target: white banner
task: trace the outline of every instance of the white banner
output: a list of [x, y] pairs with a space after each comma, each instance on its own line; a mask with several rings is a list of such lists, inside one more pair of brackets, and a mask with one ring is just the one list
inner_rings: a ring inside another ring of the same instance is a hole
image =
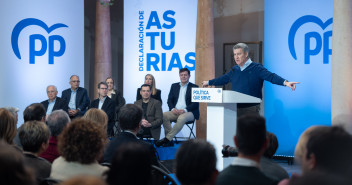
[[195, 55], [196, 28], [197, 6], [197, 0], [125, 0], [124, 3], [124, 96], [127, 103], [133, 103], [136, 99], [137, 90], [144, 82], [145, 74], [151, 74], [155, 77], [156, 83], [156, 88], [161, 89], [161, 97], [163, 101], [163, 112], [168, 111], [167, 100], [168, 94], [172, 83], [179, 82], [179, 69], [186, 67], [191, 71], [191, 76], [190, 81], [194, 83]]
[[45, 0], [17, 0], [15, 1], [0, 1], [0, 23], [2, 27], [0, 30], [0, 85], [2, 89], [0, 93], [0, 107], [6, 107], [11, 106], [20, 108], [18, 126], [23, 123], [23, 118], [22, 114], [26, 106], [32, 103], [43, 101], [47, 99], [46, 88], [49, 84], [57, 86], [59, 93], [61, 97], [61, 91], [69, 87], [69, 78], [72, 74], [76, 74], [80, 76], [81, 84], [84, 84], [84, 0], [53, 0], [49, 1]]

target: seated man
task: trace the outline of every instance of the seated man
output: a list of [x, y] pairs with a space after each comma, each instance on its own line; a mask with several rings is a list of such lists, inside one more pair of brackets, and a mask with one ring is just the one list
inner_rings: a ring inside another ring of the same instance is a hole
[[54, 110], [58, 110], [62, 109], [63, 111], [68, 112], [68, 106], [66, 101], [65, 100], [58, 97], [57, 96], [58, 92], [56, 86], [52, 85], [49, 85], [47, 88], [47, 95], [49, 99], [42, 102], [40, 103], [45, 107], [46, 111], [46, 115], [50, 115]]
[[104, 82], [100, 82], [98, 85], [98, 92], [99, 98], [92, 101], [89, 108], [95, 108], [103, 110], [107, 115], [108, 117], [108, 122], [107, 133], [109, 137], [115, 136], [114, 135], [114, 128], [113, 130], [115, 123], [115, 102], [107, 96], [108, 89], [108, 85]]
[[38, 156], [47, 149], [50, 135], [50, 131], [44, 122], [34, 121], [30, 121], [24, 123], [19, 130], [19, 136], [21, 143], [23, 147], [25, 157], [24, 161], [26, 165], [33, 169], [38, 185], [41, 181], [50, 176], [51, 168], [51, 164], [46, 160]]
[[69, 115], [71, 119], [83, 116], [85, 112], [86, 112], [89, 105], [90, 100], [88, 96], [87, 90], [81, 87], [79, 87], [80, 83], [79, 77], [76, 75], [72, 75], [70, 78], [70, 82], [69, 82], [71, 86], [72, 87], [67, 89], [62, 92], [62, 99], [64, 99], [68, 105], [69, 110], [68, 111]]
[[238, 157], [236, 157], [231, 165], [223, 170], [218, 176], [216, 184], [219, 185], [253, 185], [257, 184], [266, 185], [276, 185], [278, 181], [275, 181], [266, 176], [263, 172], [260, 171], [259, 166], [260, 158], [264, 153], [267, 147], [268, 141], [266, 136], [266, 132], [265, 119], [258, 115], [247, 115], [239, 118], [237, 124], [236, 134], [234, 138], [234, 141], [238, 149]]
[[260, 168], [263, 173], [268, 177], [274, 180], [279, 181], [280, 181], [286, 178], [289, 178], [289, 176], [286, 170], [282, 167], [276, 163], [272, 161], [272, 158], [276, 152], [276, 149], [277, 151], [279, 144], [276, 135], [272, 133], [268, 132], [267, 131], [268, 145], [268, 146], [262, 157], [260, 161]]
[[139, 107], [143, 109], [143, 116], [141, 129], [138, 135], [137, 136], [151, 135], [155, 140], [159, 140], [160, 138], [161, 126], [163, 118], [163, 115], [161, 106], [161, 102], [153, 98], [151, 98], [151, 86], [147, 84], [142, 84], [140, 92], [142, 99], [135, 101], [134, 104], [139, 106]]
[[60, 155], [58, 151], [58, 136], [70, 121], [70, 119], [68, 115], [65, 111], [61, 110], [56, 110], [51, 113], [48, 117], [46, 123], [48, 125], [51, 135], [49, 141], [49, 145], [46, 151], [45, 151], [39, 156], [47, 160], [52, 163], [55, 159], [59, 157]]
[[[199, 120], [199, 102], [191, 102], [191, 89], [198, 86], [188, 81], [190, 77], [190, 72], [187, 68], [183, 68], [179, 70], [180, 82], [172, 84], [168, 97], [168, 101], [167, 101], [169, 108], [169, 112], [164, 112], [163, 117], [163, 123], [165, 131], [165, 138], [156, 142], [155, 144], [157, 147], [164, 146], [173, 146], [172, 140], [175, 135], [181, 131], [185, 123], [189, 121], [193, 121], [195, 119]], [[175, 125], [171, 128], [171, 122], [175, 122], [176, 121]]]
[[176, 168], [175, 166], [177, 179], [184, 185], [188, 184], [197, 185], [211, 185], [215, 184], [215, 181], [217, 177], [218, 173], [216, 166], [217, 159], [214, 147], [208, 142], [204, 140], [197, 139], [193, 139], [184, 142], [177, 151], [175, 160]]
[[143, 111], [141, 108], [136, 105], [131, 104], [127, 104], [121, 108], [120, 111], [119, 122], [120, 120], [120, 126], [122, 130], [123, 131], [116, 136], [109, 144], [104, 154], [104, 162], [111, 163], [114, 155], [117, 150], [123, 145], [129, 143], [139, 143], [146, 146], [149, 150], [152, 157], [152, 163], [157, 166], [157, 159], [155, 153], [155, 148], [150, 144], [146, 142], [139, 140], [136, 136], [141, 127], [141, 126]]

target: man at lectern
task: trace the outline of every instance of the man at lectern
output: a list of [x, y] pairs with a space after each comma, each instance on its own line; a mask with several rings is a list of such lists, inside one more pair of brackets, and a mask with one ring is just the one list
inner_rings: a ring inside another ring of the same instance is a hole
[[[233, 47], [234, 59], [237, 65], [233, 66], [231, 70], [227, 73], [217, 78], [207, 81], [203, 81], [202, 84], [203, 87], [207, 87], [209, 85], [224, 85], [230, 82], [232, 83], [232, 90], [262, 99], [262, 89], [264, 80], [268, 81], [274, 84], [290, 87], [294, 91], [298, 82], [290, 82], [279, 76], [269, 71], [260, 64], [252, 61], [248, 56], [249, 52], [249, 48], [246, 44], [242, 43], [238, 43]], [[245, 114], [252, 113], [259, 114], [260, 108], [260, 103], [238, 103], [237, 106], [237, 115], [240, 116]]]

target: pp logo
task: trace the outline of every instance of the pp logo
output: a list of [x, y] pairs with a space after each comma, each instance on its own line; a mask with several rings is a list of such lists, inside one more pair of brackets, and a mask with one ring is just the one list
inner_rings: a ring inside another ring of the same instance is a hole
[[[66, 48], [66, 44], [64, 38], [59, 35], [52, 35], [48, 37], [48, 43], [44, 36], [39, 34], [33, 34], [29, 36], [29, 64], [35, 64], [35, 57], [44, 55], [48, 49], [48, 57], [49, 59], [48, 64], [54, 64], [54, 57], [58, 57], [62, 56], [65, 52]], [[34, 25], [38, 26], [44, 29], [49, 34], [54, 30], [63, 27], [68, 27], [67, 25], [60, 23], [55, 24], [49, 27], [42, 21], [37, 19], [31, 18], [27, 18], [17, 23], [12, 32], [11, 39], [12, 48], [14, 52], [18, 59], [21, 59], [21, 55], [19, 51], [18, 40], [20, 34], [23, 29], [29, 26]], [[36, 40], [40, 41], [42, 47], [38, 50], [35, 49]], [[54, 44], [55, 40], [60, 43], [60, 48], [55, 51]]]
[[[325, 32], [324, 32], [322, 37], [318, 32], [309, 32], [305, 34], [304, 39], [304, 63], [306, 64], [310, 64], [310, 56], [316, 55], [320, 53], [321, 49], [322, 47], [323, 49], [323, 63], [328, 65], [329, 61], [329, 57], [332, 53], [332, 51], [329, 47], [329, 40], [331, 36], [332, 38], [332, 31], [330, 30]], [[296, 61], [298, 59], [297, 58], [295, 50], [294, 41], [297, 30], [303, 25], [307, 23], [314, 23], [318, 25], [324, 30], [331, 24], [333, 23], [333, 19], [332, 18], [328, 19], [325, 23], [319, 18], [315, 16], [311, 15], [307, 15], [301, 17], [294, 22], [289, 32], [288, 41], [289, 49], [292, 56]], [[316, 47], [313, 49], [310, 48], [310, 43], [311, 39], [315, 39], [316, 43]]]

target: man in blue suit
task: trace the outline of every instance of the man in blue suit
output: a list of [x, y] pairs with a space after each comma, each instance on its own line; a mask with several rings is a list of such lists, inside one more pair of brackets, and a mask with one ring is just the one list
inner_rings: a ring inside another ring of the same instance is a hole
[[68, 112], [71, 119], [82, 116], [86, 112], [88, 105], [89, 107], [90, 100], [88, 96], [87, 90], [81, 87], [79, 87], [80, 83], [79, 77], [76, 75], [72, 75], [70, 78], [70, 82], [69, 82], [71, 86], [72, 87], [67, 89], [62, 92], [62, 99], [64, 99], [68, 104], [69, 109]]
[[[191, 102], [191, 91], [193, 87], [198, 88], [198, 86], [188, 81], [190, 77], [190, 72], [187, 68], [183, 68], [179, 70], [180, 82], [172, 84], [168, 97], [168, 101], [167, 101], [169, 108], [169, 112], [163, 112], [163, 122], [165, 133], [165, 138], [156, 142], [155, 144], [157, 147], [162, 146], [173, 146], [172, 140], [175, 135], [181, 131], [185, 123], [189, 121], [193, 121], [195, 119], [199, 120], [199, 102]], [[176, 122], [172, 128], [171, 126], [171, 122]]]

